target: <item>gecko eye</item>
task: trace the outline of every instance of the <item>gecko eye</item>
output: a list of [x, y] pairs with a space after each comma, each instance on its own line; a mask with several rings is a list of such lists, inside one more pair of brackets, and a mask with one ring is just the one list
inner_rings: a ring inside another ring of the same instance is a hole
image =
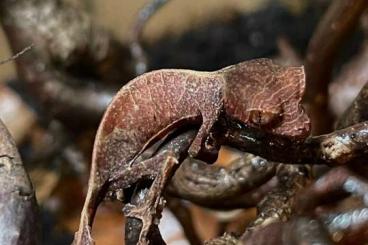
[[268, 111], [264, 111], [254, 110], [250, 112], [250, 114], [249, 118], [251, 122], [260, 127], [270, 126], [277, 123], [280, 119], [281, 118], [281, 114], [279, 113], [275, 113]]

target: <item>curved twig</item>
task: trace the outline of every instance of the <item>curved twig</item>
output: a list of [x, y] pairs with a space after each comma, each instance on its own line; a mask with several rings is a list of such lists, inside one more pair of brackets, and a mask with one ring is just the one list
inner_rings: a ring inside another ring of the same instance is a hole
[[307, 50], [306, 61], [307, 86], [306, 95], [306, 99], [310, 107], [310, 114], [312, 118], [313, 126], [313, 133], [318, 134], [328, 132], [332, 124], [332, 116], [328, 114], [328, 85], [331, 78], [331, 74], [334, 63], [334, 59], [338, 53], [337, 51], [341, 46], [350, 32], [352, 31], [357, 24], [361, 15], [368, 5], [368, 2], [364, 0], [334, 0], [331, 4], [326, 13], [320, 22], [310, 42]]
[[148, 66], [148, 61], [144, 50], [141, 44], [141, 38], [144, 28], [146, 24], [153, 15], [170, 0], [152, 0], [147, 4], [139, 11], [137, 19], [133, 27], [131, 40], [130, 47], [131, 54], [135, 64], [135, 74], [140, 75], [147, 72]]
[[207, 164], [202, 162], [189, 159], [180, 166], [173, 178], [169, 187], [169, 192], [180, 197], [191, 201], [202, 206], [211, 207], [221, 206], [221, 204], [231, 203], [233, 199], [238, 199], [243, 194], [247, 193], [246, 195], [249, 199], [249, 192], [267, 182], [275, 175], [276, 163], [272, 162], [268, 162], [264, 159], [250, 154], [246, 154], [241, 159], [237, 159], [226, 168]]

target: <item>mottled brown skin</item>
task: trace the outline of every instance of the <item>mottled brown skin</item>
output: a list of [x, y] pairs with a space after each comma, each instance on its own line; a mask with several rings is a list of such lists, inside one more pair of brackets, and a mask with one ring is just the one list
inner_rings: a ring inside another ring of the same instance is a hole
[[[268, 59], [258, 59], [241, 63], [213, 72], [202, 72], [186, 70], [162, 70], [150, 72], [136, 78], [130, 82], [120, 90], [108, 108], [103, 118], [98, 131], [95, 142], [89, 188], [82, 215], [79, 233], [76, 237], [75, 243], [80, 244], [81, 238], [86, 237], [90, 240], [90, 229], [97, 206], [103, 196], [102, 190], [118, 191], [113, 184], [112, 175], [120, 170], [131, 168], [134, 164], [135, 159], [152, 143], [172, 130], [189, 123], [201, 125], [199, 130], [188, 151], [189, 155], [194, 158], [201, 154], [215, 151], [205, 141], [209, 136], [213, 125], [222, 117], [233, 119], [241, 122], [247, 126], [265, 131], [277, 136], [295, 139], [303, 139], [309, 134], [309, 121], [300, 104], [305, 86], [305, 75], [302, 67], [282, 67], [274, 64]], [[123, 186], [118, 186], [120, 190], [130, 186], [133, 182]]]

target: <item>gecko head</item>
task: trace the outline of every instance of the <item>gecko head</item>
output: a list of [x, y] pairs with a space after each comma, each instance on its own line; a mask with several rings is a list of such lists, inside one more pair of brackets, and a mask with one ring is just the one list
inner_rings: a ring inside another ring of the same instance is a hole
[[310, 129], [310, 123], [307, 115], [302, 107], [301, 102], [305, 88], [305, 75], [303, 67], [285, 67], [274, 64], [270, 59], [258, 59], [247, 61], [221, 70], [226, 80], [226, 85], [224, 105], [226, 114], [231, 117], [253, 128], [256, 128], [276, 136], [280, 136], [295, 139], [303, 139], [309, 135]]

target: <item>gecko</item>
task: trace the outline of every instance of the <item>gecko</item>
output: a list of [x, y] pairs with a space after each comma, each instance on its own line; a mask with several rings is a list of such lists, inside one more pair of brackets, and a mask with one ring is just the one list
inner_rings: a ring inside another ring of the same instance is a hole
[[208, 143], [215, 123], [221, 118], [233, 119], [253, 129], [261, 130], [273, 135], [297, 140], [306, 138], [310, 131], [310, 124], [309, 119], [301, 104], [305, 88], [305, 75], [303, 67], [286, 67], [275, 64], [271, 59], [262, 58], [243, 62], [210, 72], [179, 69], [165, 69], [149, 72], [137, 77], [129, 82], [118, 92], [106, 110], [96, 135], [92, 159], [92, 163], [86, 199], [82, 212], [79, 230], [76, 234], [74, 244], [90, 244], [82, 241], [92, 241], [91, 234], [91, 228], [96, 210], [103, 197], [107, 192], [116, 194], [116, 199], [123, 199], [123, 190], [130, 187], [139, 180], [132, 170], [141, 163], [137, 160], [148, 147], [172, 131], [186, 125], [197, 125], [199, 128], [187, 151], [189, 157], [198, 158], [218, 152], [217, 146]]

